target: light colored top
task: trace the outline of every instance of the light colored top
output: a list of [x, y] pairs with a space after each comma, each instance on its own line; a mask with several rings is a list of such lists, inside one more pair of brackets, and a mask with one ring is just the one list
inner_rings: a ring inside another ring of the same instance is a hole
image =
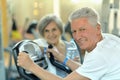
[[[65, 56], [70, 59], [74, 59], [76, 56], [80, 56], [79, 53], [79, 52], [75, 43], [74, 42], [70, 42], [64, 41], [64, 42], [66, 46], [66, 51]], [[67, 73], [64, 71], [63, 71], [56, 67], [51, 64], [47, 56], [48, 55], [45, 55], [47, 63], [48, 63], [48, 67], [47, 70], [52, 73], [61, 77], [65, 77], [69, 74]], [[45, 48], [49, 47], [48, 46], [47, 42], [43, 39], [37, 39], [33, 41], [39, 44], [37, 45], [44, 47]], [[45, 52], [45, 51], [44, 50], [44, 52]]]
[[85, 56], [83, 65], [76, 70], [76, 72], [82, 75], [91, 79], [92, 80], [120, 80], [120, 38], [117, 37], [111, 34], [103, 34], [103, 40], [99, 42], [98, 43], [95, 49], [89, 53], [86, 53]]

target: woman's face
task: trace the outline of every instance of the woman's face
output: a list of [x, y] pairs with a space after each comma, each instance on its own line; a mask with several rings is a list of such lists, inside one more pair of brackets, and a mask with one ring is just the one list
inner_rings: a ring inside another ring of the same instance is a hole
[[44, 37], [47, 41], [49, 44], [54, 44], [54, 45], [58, 43], [60, 38], [61, 38], [61, 32], [57, 26], [55, 22], [50, 22], [46, 27], [44, 30]]

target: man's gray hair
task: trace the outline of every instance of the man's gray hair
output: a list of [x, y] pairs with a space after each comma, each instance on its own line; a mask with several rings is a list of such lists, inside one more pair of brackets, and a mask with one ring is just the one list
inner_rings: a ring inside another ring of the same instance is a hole
[[73, 12], [69, 17], [69, 20], [70, 22], [75, 19], [82, 18], [88, 18], [88, 22], [89, 21], [91, 25], [96, 26], [98, 24], [100, 24], [99, 20], [99, 16], [97, 12], [93, 9], [92, 8], [84, 7], [85, 8], [78, 9]]
[[43, 36], [44, 38], [44, 30], [50, 22], [55, 22], [58, 28], [61, 32], [62, 35], [63, 31], [63, 24], [61, 19], [55, 15], [53, 14], [49, 14], [41, 18], [37, 26], [39, 31], [42, 37]]

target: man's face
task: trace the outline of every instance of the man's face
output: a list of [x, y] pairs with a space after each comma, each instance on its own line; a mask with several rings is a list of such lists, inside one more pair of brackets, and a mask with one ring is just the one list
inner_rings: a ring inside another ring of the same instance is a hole
[[93, 50], [95, 48], [99, 38], [100, 32], [101, 34], [100, 27], [99, 25], [93, 26], [89, 23], [87, 18], [77, 18], [79, 19], [74, 19], [71, 23], [71, 28], [73, 37], [81, 49], [86, 50], [89, 52]]

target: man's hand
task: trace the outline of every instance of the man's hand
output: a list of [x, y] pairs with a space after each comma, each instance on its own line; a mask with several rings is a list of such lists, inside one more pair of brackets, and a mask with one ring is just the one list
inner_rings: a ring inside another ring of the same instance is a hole
[[29, 71], [30, 71], [31, 68], [34, 63], [30, 58], [28, 54], [24, 52], [20, 52], [18, 57], [17, 64], [19, 66]]
[[65, 58], [65, 56], [61, 53], [58, 51], [56, 47], [51, 48], [53, 49], [47, 49], [47, 53], [49, 56], [49, 53], [52, 53], [55, 59], [61, 62], [63, 62], [63, 61]]

